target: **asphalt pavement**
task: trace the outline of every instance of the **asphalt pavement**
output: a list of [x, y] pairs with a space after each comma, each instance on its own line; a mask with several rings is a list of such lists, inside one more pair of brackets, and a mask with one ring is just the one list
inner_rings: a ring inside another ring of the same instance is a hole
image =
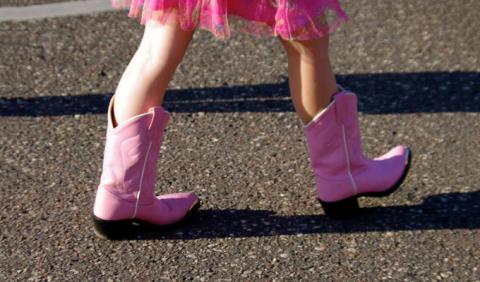
[[295, 113], [288, 93], [286, 58], [277, 39], [237, 35], [228, 41], [216, 40], [208, 32], [199, 30], [172, 83], [164, 105], [172, 114], [159, 160], [157, 193], [193, 190], [202, 198], [203, 206], [186, 224], [167, 230], [139, 230], [126, 240], [110, 241], [97, 238], [92, 229], [91, 212], [101, 170], [108, 101], [142, 36], [142, 26], [123, 11], [117, 11], [28, 21], [0, 23], [0, 225], [0, 281], [82, 281], [87, 280], [138, 281], [359, 281], [382, 280], [407, 281], [480, 281], [480, 275], [480, 44], [480, 0], [448, 1], [392, 1], [352, 0], [343, 2], [351, 20], [332, 37], [332, 59], [340, 83], [358, 94], [364, 149], [369, 156], [379, 155], [398, 143], [413, 148], [413, 163], [406, 181], [396, 193], [386, 198], [361, 200], [364, 213], [352, 219], [340, 221], [327, 218], [315, 198], [315, 182], [308, 159], [302, 125]]
[[84, 0], [3, 0], [1, 1], [0, 2], [0, 7], [24, 7], [34, 5], [38, 5], [50, 3], [70, 2], [79, 1], [86, 1]]

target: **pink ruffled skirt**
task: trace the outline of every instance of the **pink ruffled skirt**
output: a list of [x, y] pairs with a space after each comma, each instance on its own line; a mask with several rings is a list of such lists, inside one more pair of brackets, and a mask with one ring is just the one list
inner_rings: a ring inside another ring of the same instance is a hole
[[164, 23], [172, 17], [176, 17], [182, 29], [202, 28], [212, 32], [217, 38], [229, 38], [234, 30], [258, 36], [280, 36], [285, 39], [292, 40], [308, 40], [318, 38], [330, 33], [337, 29], [341, 23], [349, 19], [342, 9], [338, 0], [111, 0], [113, 8], [122, 9], [129, 8], [128, 16], [132, 18], [140, 17], [140, 22], [144, 25], [149, 20], [155, 20]]

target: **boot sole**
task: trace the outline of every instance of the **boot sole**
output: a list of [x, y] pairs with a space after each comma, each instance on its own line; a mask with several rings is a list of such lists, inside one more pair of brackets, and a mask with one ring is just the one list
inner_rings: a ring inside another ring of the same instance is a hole
[[409, 171], [411, 163], [412, 155], [411, 149], [407, 147], [408, 155], [408, 161], [405, 170], [400, 178], [393, 186], [386, 190], [381, 192], [373, 192], [361, 193], [356, 195], [339, 201], [333, 202], [326, 202], [319, 200], [323, 208], [326, 215], [333, 218], [347, 218], [352, 216], [358, 213], [360, 209], [358, 202], [358, 197], [384, 197], [389, 195], [396, 191], [401, 185], [404, 181]]
[[175, 223], [166, 225], [157, 225], [153, 224], [143, 221], [135, 219], [121, 220], [104, 220], [99, 218], [92, 214], [92, 218], [94, 225], [94, 232], [99, 238], [111, 240], [117, 240], [127, 238], [132, 235], [132, 233], [136, 227], [140, 226], [147, 227], [167, 229], [173, 228], [185, 222], [194, 213], [198, 210], [201, 204], [198, 200], [189, 210], [185, 216], [179, 221]]

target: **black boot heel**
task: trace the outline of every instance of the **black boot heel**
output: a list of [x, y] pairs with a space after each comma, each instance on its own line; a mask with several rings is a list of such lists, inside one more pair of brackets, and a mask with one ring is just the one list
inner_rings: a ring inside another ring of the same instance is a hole
[[323, 208], [326, 215], [333, 218], [347, 218], [359, 213], [359, 207], [358, 202], [356, 197], [353, 197], [334, 202], [326, 202], [319, 200]]
[[132, 231], [133, 225], [131, 220], [121, 220], [117, 221], [103, 220], [93, 215], [94, 229], [95, 234], [101, 238], [105, 239], [109, 239], [113, 240], [120, 239], [128, 235]]

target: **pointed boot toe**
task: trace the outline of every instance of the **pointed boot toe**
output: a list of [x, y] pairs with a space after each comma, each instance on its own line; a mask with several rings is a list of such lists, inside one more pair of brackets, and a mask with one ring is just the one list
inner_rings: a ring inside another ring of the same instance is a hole
[[380, 169], [380, 173], [384, 175], [382, 182], [374, 187], [370, 185], [371, 188], [361, 192], [361, 196], [380, 197], [387, 196], [397, 190], [404, 181], [409, 171], [412, 157], [412, 153], [409, 148], [402, 146], [398, 146], [379, 158], [374, 159], [376, 166]]
[[200, 205], [200, 201], [196, 194], [192, 192], [179, 193], [162, 195], [157, 197], [154, 205], [151, 210], [148, 206], [139, 213], [139, 219], [147, 221], [159, 225], [171, 225], [182, 221], [198, 209]]
[[380, 160], [387, 159], [395, 157], [403, 157], [407, 162], [408, 158], [407, 155], [407, 151], [410, 150], [409, 148], [403, 145], [397, 145], [386, 153], [378, 157], [374, 158], [376, 160]]

